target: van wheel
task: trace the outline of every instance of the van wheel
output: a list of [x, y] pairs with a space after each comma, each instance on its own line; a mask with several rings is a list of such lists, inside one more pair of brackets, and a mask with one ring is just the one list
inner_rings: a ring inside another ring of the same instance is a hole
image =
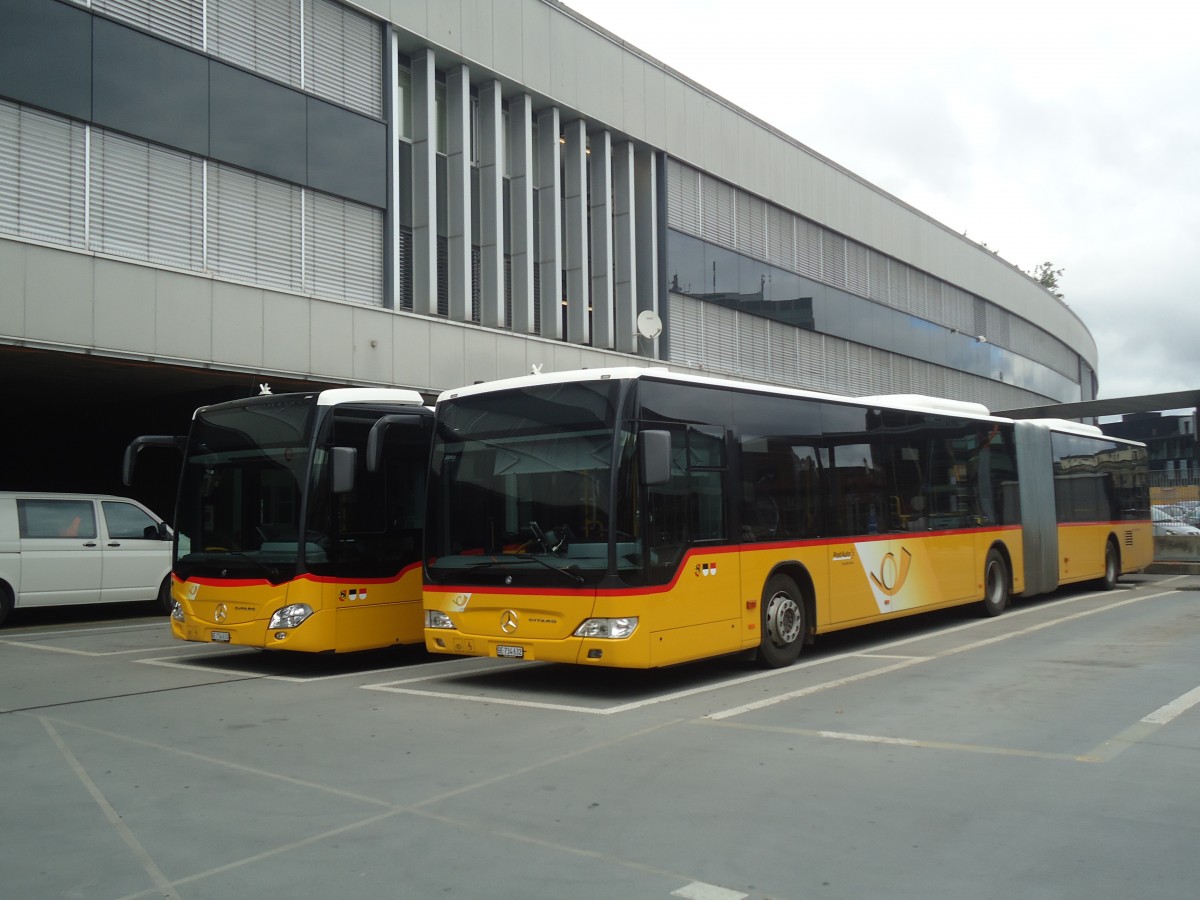
[[0, 582], [0, 625], [3, 624], [14, 607], [13, 593], [11, 589], [6, 583]]
[[1107, 591], [1115, 588], [1120, 574], [1119, 555], [1116, 547], [1111, 539], [1106, 544], [1104, 568], [1104, 575], [1098, 580], [1096, 585], [1098, 589]]
[[993, 549], [988, 552], [985, 564], [984, 587], [984, 597], [981, 605], [983, 613], [990, 617], [998, 616], [1007, 608], [1009, 600], [1009, 575], [1003, 556], [999, 551]]
[[172, 579], [169, 573], [164, 579], [159, 589], [157, 600], [157, 607], [162, 613], [170, 615], [173, 603], [171, 593], [171, 585]]
[[768, 668], [778, 668], [792, 664], [799, 657], [806, 633], [804, 599], [794, 581], [785, 575], [775, 575], [770, 578], [764, 588], [762, 598], [761, 637], [757, 660]]

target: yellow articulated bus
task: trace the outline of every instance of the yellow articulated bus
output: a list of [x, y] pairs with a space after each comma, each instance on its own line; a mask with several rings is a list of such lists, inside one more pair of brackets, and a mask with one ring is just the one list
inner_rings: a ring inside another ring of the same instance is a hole
[[175, 518], [171, 618], [173, 636], [182, 640], [310, 652], [347, 652], [423, 641], [420, 558], [424, 494], [433, 412], [415, 391], [345, 387], [317, 392], [260, 396], [199, 408], [186, 438], [143, 436], [134, 440], [125, 454], [125, 481], [130, 483], [138, 450], [149, 445], [181, 446], [184, 453]]
[[1031, 596], [1082, 580], [1110, 589], [1121, 574], [1143, 569], [1153, 557], [1144, 446], [1103, 436], [1099, 429], [1058, 421], [1014, 421], [989, 415], [980, 405], [913, 396], [850, 398], [631, 368], [532, 376], [448, 391], [439, 397], [426, 508], [424, 591], [426, 646], [431, 652], [623, 667], [656, 667], [752, 649], [766, 666], [788, 666], [817, 634], [971, 602], [990, 615], [1002, 613], [1012, 595]]

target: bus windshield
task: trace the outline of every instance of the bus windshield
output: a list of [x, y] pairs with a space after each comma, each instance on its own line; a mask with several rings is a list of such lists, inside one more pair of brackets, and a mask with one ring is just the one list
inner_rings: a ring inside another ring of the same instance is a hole
[[276, 584], [296, 574], [300, 536], [301, 498], [310, 463], [311, 435], [316, 408], [313, 394], [214, 407], [198, 411], [191, 430], [181, 477], [175, 569], [183, 578], [215, 566], [236, 577], [265, 577]]
[[[480, 584], [510, 584], [566, 587], [597, 583], [608, 569], [611, 538], [632, 545], [632, 528], [626, 533], [614, 517], [612, 481], [619, 381], [594, 381], [526, 387], [498, 394], [445, 400], [440, 404], [433, 450], [426, 528], [427, 574], [432, 581], [460, 580]], [[618, 557], [633, 550], [618, 543]], [[622, 436], [622, 447], [631, 443]]]

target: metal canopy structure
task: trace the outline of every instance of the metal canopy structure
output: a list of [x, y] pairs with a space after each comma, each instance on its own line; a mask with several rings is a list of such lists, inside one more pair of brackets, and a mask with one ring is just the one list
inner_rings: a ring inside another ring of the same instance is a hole
[[1071, 419], [1149, 412], [1200, 407], [1200, 388], [1159, 394], [1044, 405], [1024, 408], [994, 411], [995, 415], [1016, 419], [1051, 417]]

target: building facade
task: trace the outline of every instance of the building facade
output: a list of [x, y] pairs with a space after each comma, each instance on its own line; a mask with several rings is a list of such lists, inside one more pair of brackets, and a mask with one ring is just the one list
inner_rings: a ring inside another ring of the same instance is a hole
[[1096, 344], [1078, 316], [1015, 267], [551, 0], [76, 0], [0, 0], [0, 374], [73, 372], [128, 399], [166, 393], [183, 407], [253, 383], [398, 385], [426, 392], [516, 374], [635, 362], [850, 394], [929, 393], [1009, 408], [1096, 396]]

